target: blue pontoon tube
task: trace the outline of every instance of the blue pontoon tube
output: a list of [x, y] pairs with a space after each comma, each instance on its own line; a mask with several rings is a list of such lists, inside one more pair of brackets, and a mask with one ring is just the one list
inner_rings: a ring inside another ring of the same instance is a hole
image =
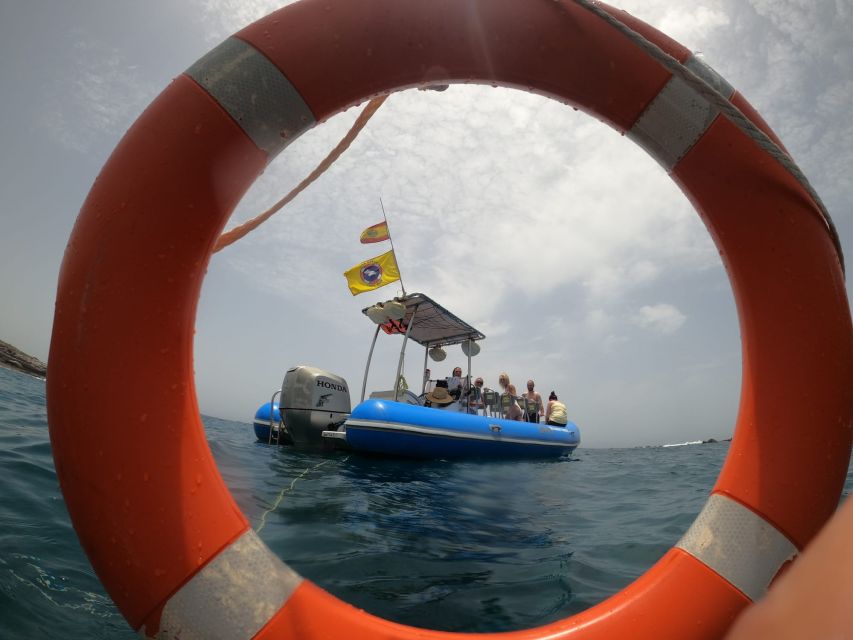
[[[569, 454], [580, 444], [580, 431], [571, 421], [564, 427], [503, 419], [487, 408], [476, 412], [466, 400], [465, 392], [471, 391], [471, 358], [479, 352], [479, 342], [486, 337], [423, 293], [412, 293], [364, 309], [363, 313], [377, 324], [365, 370], [360, 403], [337, 429], [322, 431], [324, 438], [350, 449], [384, 455], [424, 458], [468, 458], [557, 457]], [[410, 339], [424, 347], [424, 372], [429, 355], [439, 362], [445, 358], [444, 347], [460, 344], [467, 358], [468, 371], [461, 385], [459, 411], [424, 406], [428, 381], [425, 376], [418, 395], [403, 383], [402, 372], [406, 346]], [[391, 390], [375, 392], [365, 400], [366, 385], [374, 348], [380, 331], [405, 336]]]

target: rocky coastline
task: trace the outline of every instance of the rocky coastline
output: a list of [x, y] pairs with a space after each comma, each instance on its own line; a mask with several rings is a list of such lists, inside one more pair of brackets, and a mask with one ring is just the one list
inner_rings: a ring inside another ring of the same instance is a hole
[[0, 340], [0, 366], [43, 378], [46, 377], [46, 364], [36, 358], [25, 353], [12, 345]]

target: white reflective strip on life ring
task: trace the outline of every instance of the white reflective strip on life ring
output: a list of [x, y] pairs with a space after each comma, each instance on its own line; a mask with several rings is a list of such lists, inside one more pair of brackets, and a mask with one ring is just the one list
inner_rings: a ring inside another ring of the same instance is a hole
[[643, 148], [669, 172], [704, 133], [719, 113], [717, 108], [680, 78], [673, 76], [648, 106], [627, 134], [629, 138], [633, 140]]
[[267, 152], [271, 159], [303, 133], [315, 125], [314, 115], [299, 93], [283, 73], [258, 50], [240, 39], [232, 37], [226, 40], [200, 59], [187, 70], [186, 74], [202, 86], [243, 129], [259, 148]]
[[143, 637], [159, 639], [204, 640], [250, 640], [278, 612], [303, 579], [269, 550], [253, 530], [249, 530], [196, 574], [169, 599], [163, 609], [158, 632], [152, 636], [146, 634], [144, 625], [140, 632]]
[[712, 494], [697, 518], [682, 538], [675, 546], [689, 553], [722, 577], [754, 601], [764, 595], [770, 583], [783, 565], [797, 555], [798, 549], [787, 537], [762, 517], [738, 502], [720, 494]]

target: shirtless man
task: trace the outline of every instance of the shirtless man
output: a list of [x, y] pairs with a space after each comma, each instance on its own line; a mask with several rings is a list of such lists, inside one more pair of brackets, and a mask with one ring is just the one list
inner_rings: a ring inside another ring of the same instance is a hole
[[[540, 419], [539, 417], [544, 414], [544, 408], [542, 398], [539, 392], [534, 391], [534, 380], [527, 380], [527, 392], [523, 394], [523, 397], [528, 400], [528, 409], [527, 420], [530, 422], [534, 422], [538, 423]], [[532, 411], [530, 408], [532, 404]]]

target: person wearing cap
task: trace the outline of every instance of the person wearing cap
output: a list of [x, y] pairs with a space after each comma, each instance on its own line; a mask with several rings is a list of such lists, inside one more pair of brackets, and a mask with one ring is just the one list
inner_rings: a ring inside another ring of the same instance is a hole
[[568, 421], [566, 408], [565, 404], [559, 401], [555, 392], [551, 391], [545, 414], [546, 423], [551, 426], [566, 427]]
[[458, 411], [462, 408], [448, 390], [446, 381], [440, 379], [433, 390], [425, 395], [425, 406], [443, 410]]

